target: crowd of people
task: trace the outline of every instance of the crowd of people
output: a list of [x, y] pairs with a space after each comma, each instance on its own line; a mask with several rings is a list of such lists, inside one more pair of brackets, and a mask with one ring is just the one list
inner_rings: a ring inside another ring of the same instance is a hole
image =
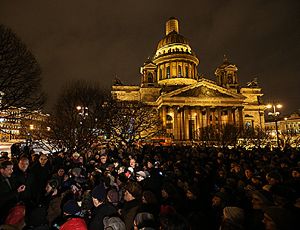
[[160, 147], [146, 146], [139, 148], [122, 149], [107, 146], [99, 149], [90, 149], [80, 152], [60, 152], [52, 154], [44, 154], [31, 151], [24, 152], [11, 159], [7, 156], [2, 156], [0, 163], [0, 229], [36, 229], [43, 230], [53, 229], [72, 230], [130, 229], [193, 230], [253, 230], [291, 230], [300, 228], [300, 153], [299, 149], [271, 150], [267, 148], [248, 150], [241, 148], [209, 148], [198, 146], [180, 146]]

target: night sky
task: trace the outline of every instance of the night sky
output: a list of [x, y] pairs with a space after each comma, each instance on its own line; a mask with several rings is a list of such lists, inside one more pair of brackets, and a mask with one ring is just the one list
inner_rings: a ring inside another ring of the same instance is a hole
[[299, 17], [300, 7], [299, 0], [196, 0], [192, 1], [174, 0], [106, 0], [0, 0], [0, 23], [10, 27], [22, 40], [32, 52], [40, 64], [43, 72], [43, 86], [48, 96], [47, 108], [51, 107], [62, 85], [69, 81], [77, 79], [85, 79], [99, 82], [104, 87], [109, 88], [116, 76], [127, 84], [140, 84], [139, 69], [148, 56], [152, 56], [160, 39], [164, 36], [166, 20], [172, 16], [178, 18], [180, 23], [180, 33], [188, 39], [192, 48], [200, 60], [198, 71], [211, 79], [215, 80], [214, 72], [216, 67], [222, 63], [224, 53], [239, 69], [238, 75], [240, 84], [244, 84], [256, 77], [263, 89], [265, 102], [273, 101], [282, 103], [284, 107], [281, 111], [286, 114], [300, 108], [300, 78]]

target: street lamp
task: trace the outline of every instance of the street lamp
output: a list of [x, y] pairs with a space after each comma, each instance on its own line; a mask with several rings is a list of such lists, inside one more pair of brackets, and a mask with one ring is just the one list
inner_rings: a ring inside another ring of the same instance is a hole
[[279, 149], [280, 147], [279, 137], [278, 130], [278, 118], [280, 114], [280, 112], [275, 109], [281, 109], [283, 106], [280, 104], [269, 104], [265, 107], [268, 109], [273, 109], [271, 110], [273, 111], [268, 113], [269, 116], [273, 116], [275, 123], [275, 127], [276, 133], [277, 145]]

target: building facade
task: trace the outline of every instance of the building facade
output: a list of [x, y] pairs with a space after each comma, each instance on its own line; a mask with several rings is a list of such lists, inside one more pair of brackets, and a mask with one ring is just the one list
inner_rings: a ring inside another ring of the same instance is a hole
[[265, 106], [260, 103], [260, 98], [263, 94], [255, 81], [248, 83], [246, 87], [241, 87], [238, 82], [237, 66], [224, 58], [223, 63], [215, 70], [216, 81], [212, 81], [198, 74], [198, 70], [199, 60], [189, 44], [188, 40], [179, 33], [179, 21], [175, 18], [170, 18], [166, 23], [166, 31], [165, 35], [159, 42], [154, 55], [145, 62], [140, 71], [141, 75], [141, 83], [137, 86], [124, 85], [119, 81], [112, 86], [112, 94], [114, 98], [118, 100], [135, 101], [141, 101], [158, 109], [165, 129], [171, 134], [175, 140], [194, 140], [196, 131], [207, 127], [212, 127], [216, 129], [220, 129], [227, 124], [235, 125], [241, 129], [246, 126], [264, 128], [264, 110]]

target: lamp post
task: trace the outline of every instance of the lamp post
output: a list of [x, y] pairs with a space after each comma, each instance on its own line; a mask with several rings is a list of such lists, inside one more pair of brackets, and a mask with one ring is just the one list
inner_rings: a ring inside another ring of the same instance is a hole
[[275, 109], [281, 109], [282, 107], [282, 105], [280, 104], [268, 104], [266, 107], [269, 109], [273, 109], [271, 110], [273, 111], [268, 113], [269, 116], [273, 116], [275, 123], [275, 127], [276, 133], [277, 145], [279, 149], [280, 147], [279, 137], [278, 130], [278, 118], [280, 114], [280, 112]]

